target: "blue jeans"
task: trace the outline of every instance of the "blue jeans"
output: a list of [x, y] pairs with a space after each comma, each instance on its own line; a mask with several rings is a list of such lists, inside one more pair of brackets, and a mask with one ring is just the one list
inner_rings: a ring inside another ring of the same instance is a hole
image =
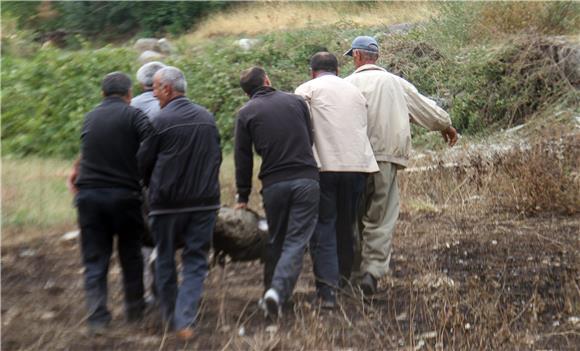
[[278, 292], [282, 304], [291, 296], [300, 273], [306, 248], [315, 228], [318, 215], [319, 193], [319, 182], [311, 179], [297, 179], [275, 183], [263, 189], [262, 193], [269, 229], [270, 239], [266, 248], [267, 255], [264, 270], [264, 283], [266, 289], [273, 288]]
[[145, 306], [143, 298], [143, 262], [141, 252], [141, 241], [144, 230], [144, 222], [141, 210], [141, 204], [140, 193], [122, 188], [94, 188], [90, 189], [80, 189], [76, 197], [76, 204], [78, 211], [78, 220], [81, 233], [81, 247], [83, 262], [85, 267], [84, 282], [88, 312], [88, 323], [95, 325], [107, 325], [111, 319], [111, 315], [107, 308], [107, 277], [110, 259], [112, 252], [114, 235], [118, 236], [117, 247], [123, 275], [123, 283], [125, 299], [125, 311], [128, 319], [133, 320], [141, 317]]
[[346, 280], [350, 277], [354, 254], [354, 243], [356, 212], [360, 197], [364, 189], [366, 177], [365, 173], [351, 172], [320, 172], [320, 186], [321, 190], [318, 222], [310, 243], [310, 249], [316, 281], [317, 293], [322, 299], [332, 299], [339, 282], [339, 276]]
[[[156, 271], [156, 283], [158, 298], [164, 322], [172, 328], [181, 329], [192, 326], [195, 322], [199, 303], [203, 290], [203, 284], [208, 271], [208, 264], [207, 259], [217, 214], [216, 210], [150, 216], [150, 228], [156, 243], [157, 250]], [[182, 282], [178, 289], [175, 259], [175, 253], [179, 244], [183, 244], [183, 250], [181, 254], [182, 261]]]

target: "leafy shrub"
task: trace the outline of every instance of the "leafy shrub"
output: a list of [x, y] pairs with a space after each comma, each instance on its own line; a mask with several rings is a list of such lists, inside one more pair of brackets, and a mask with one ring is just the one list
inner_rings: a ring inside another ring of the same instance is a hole
[[129, 50], [106, 47], [98, 50], [69, 52], [48, 48], [42, 49], [33, 57], [27, 60], [5, 57], [2, 66], [2, 146], [6, 153], [72, 156], [78, 153], [80, 128], [84, 114], [94, 107], [101, 99], [99, 92], [100, 83], [105, 74], [114, 71], [131, 72], [134, 64], [134, 53]]
[[143, 35], [154, 35], [166, 33], [178, 34], [190, 29], [197, 21], [210, 12], [223, 8], [227, 3], [216, 1], [209, 2], [181, 1], [177, 2], [157, 1], [118, 2], [112, 1], [63, 1], [59, 2], [41, 1], [31, 2], [5, 2], [2, 10], [3, 16], [8, 13], [19, 18], [20, 27], [30, 29], [40, 33], [58, 30], [74, 33], [79, 33], [86, 37], [106, 39], [126, 38], [127, 34], [131, 35], [141, 31]]
[[553, 35], [577, 34], [580, 27], [580, 3], [569, 1], [562, 1], [558, 2], [445, 2], [439, 6], [440, 15], [429, 24], [427, 33], [432, 42], [438, 42], [448, 50], [455, 50], [469, 44], [480, 44], [492, 40], [496, 40], [504, 36], [513, 34], [530, 33]]

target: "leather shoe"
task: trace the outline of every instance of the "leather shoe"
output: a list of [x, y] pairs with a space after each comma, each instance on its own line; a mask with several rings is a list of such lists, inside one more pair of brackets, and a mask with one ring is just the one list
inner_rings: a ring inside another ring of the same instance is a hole
[[360, 286], [361, 289], [366, 296], [372, 295], [376, 293], [377, 291], [377, 280], [369, 273], [365, 273], [361, 281]]
[[181, 341], [188, 341], [192, 340], [194, 336], [194, 332], [192, 328], [187, 327], [182, 329], [181, 329], [178, 331], [176, 333], [177, 338]]

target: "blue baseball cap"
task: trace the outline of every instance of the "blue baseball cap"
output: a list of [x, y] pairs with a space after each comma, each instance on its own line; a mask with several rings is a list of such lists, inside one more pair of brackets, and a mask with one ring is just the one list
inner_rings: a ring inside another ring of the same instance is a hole
[[355, 49], [359, 49], [372, 52], [379, 52], [379, 46], [377, 42], [373, 37], [367, 36], [357, 36], [353, 41], [351, 45], [351, 49], [344, 53], [344, 56], [352, 56], [353, 50]]

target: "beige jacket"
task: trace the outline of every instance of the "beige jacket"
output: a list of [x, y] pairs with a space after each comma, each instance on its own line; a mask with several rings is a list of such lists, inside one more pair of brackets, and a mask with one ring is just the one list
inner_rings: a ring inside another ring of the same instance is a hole
[[388, 72], [379, 66], [368, 64], [360, 67], [345, 80], [358, 87], [367, 100], [368, 108], [368, 134], [377, 161], [393, 162], [403, 168], [407, 166], [411, 147], [410, 121], [418, 124], [430, 130], [435, 131], [443, 130], [451, 126], [451, 121], [448, 114], [444, 110], [437, 106], [435, 102], [420, 94], [412, 84], [401, 78]]
[[314, 132], [314, 142], [313, 151], [321, 172], [361, 172], [370, 173], [378, 171], [379, 169], [374, 157], [372, 148], [367, 135], [367, 115], [366, 100], [355, 86], [332, 74], [325, 74], [303, 84], [296, 89], [295, 93], [303, 97], [309, 106]]

